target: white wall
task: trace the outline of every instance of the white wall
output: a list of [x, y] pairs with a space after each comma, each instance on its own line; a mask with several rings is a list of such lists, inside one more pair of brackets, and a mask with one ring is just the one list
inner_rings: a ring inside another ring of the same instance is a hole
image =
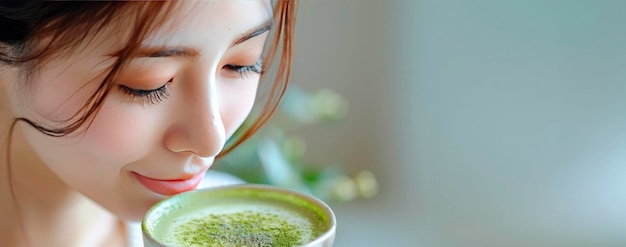
[[488, 0], [401, 0], [389, 1], [367, 0], [303, 0], [300, 8], [296, 66], [293, 81], [308, 88], [332, 88], [348, 98], [351, 107], [349, 116], [341, 125], [308, 129], [302, 132], [309, 142], [309, 160], [344, 162], [350, 171], [369, 169], [375, 170], [381, 180], [382, 194], [374, 200], [334, 205], [340, 223], [337, 246], [626, 246], [626, 58], [625, 1], [541, 0], [510, 1]]

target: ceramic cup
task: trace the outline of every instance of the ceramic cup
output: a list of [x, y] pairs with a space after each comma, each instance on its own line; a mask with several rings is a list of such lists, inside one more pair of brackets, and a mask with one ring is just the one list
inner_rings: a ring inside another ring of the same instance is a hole
[[197, 190], [180, 194], [164, 200], [156, 204], [148, 211], [141, 224], [145, 247], [224, 246], [288, 246], [317, 247], [332, 247], [335, 236], [336, 226], [335, 216], [330, 207], [320, 200], [308, 195], [299, 192], [267, 185], [240, 184]]

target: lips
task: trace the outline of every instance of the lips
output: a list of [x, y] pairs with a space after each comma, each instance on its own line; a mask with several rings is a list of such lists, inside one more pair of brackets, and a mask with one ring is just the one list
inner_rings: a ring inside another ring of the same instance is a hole
[[165, 195], [172, 195], [192, 190], [196, 188], [199, 184], [204, 176], [204, 173], [199, 173], [190, 178], [171, 180], [163, 180], [147, 177], [134, 172], [132, 172], [133, 177], [146, 188], [158, 194]]

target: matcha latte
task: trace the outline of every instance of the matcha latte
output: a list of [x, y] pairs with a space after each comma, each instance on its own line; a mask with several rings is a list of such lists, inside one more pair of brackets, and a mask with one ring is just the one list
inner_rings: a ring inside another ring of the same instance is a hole
[[268, 186], [252, 185], [236, 185], [230, 186], [189, 192], [164, 200], [153, 207], [146, 216], [142, 225], [144, 237], [145, 246], [169, 246], [173, 247], [202, 246], [277, 246], [331, 246], [334, 238], [335, 224], [334, 216], [328, 207], [319, 200], [294, 192]]

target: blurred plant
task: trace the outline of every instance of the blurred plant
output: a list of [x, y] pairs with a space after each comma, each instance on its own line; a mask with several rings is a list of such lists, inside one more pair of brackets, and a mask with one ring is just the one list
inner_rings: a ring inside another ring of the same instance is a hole
[[[250, 183], [270, 184], [294, 189], [317, 196], [323, 200], [348, 201], [361, 197], [368, 198], [375, 196], [378, 189], [378, 184], [373, 173], [368, 171], [361, 171], [352, 177], [347, 176], [339, 164], [328, 165], [308, 163], [303, 160], [306, 144], [302, 139], [290, 133], [296, 129], [307, 125], [332, 123], [343, 119], [348, 109], [345, 99], [333, 91], [325, 89], [310, 93], [293, 84], [285, 95], [274, 117], [268, 123], [253, 136], [215, 164], [214, 170], [228, 173], [238, 177]], [[235, 137], [241, 133], [235, 133]]]

